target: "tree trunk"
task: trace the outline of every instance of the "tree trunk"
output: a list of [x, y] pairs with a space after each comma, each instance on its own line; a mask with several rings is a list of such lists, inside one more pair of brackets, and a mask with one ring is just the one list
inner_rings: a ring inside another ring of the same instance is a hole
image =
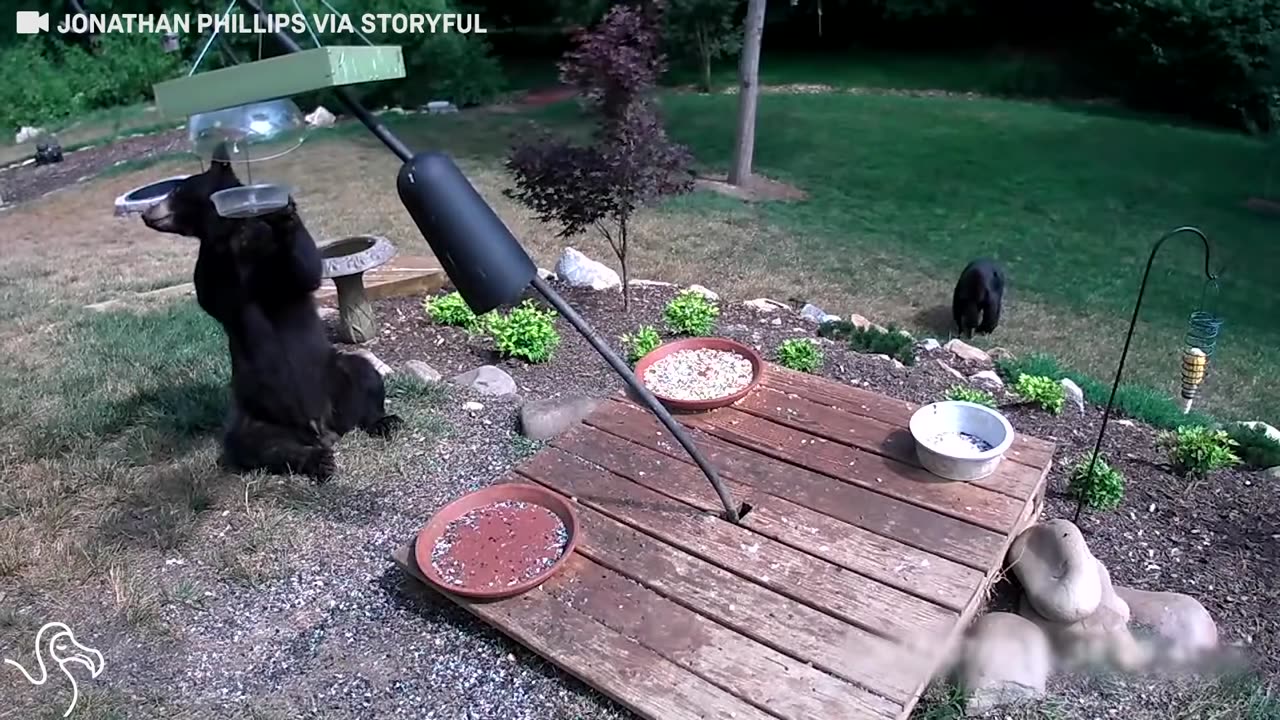
[[623, 215], [619, 218], [620, 232], [620, 242], [617, 254], [620, 263], [622, 288], [624, 304], [624, 314], [629, 314], [629, 291], [630, 291], [627, 261], [627, 235], [628, 215]]
[[702, 76], [700, 89], [702, 93], [711, 93], [711, 70], [712, 58], [706, 35], [700, 26], [697, 32], [698, 49], [701, 62]]
[[759, 89], [758, 83], [759, 63], [766, 6], [766, 0], [750, 0], [745, 23], [745, 36], [740, 60], [739, 73], [740, 85], [738, 118], [733, 159], [728, 178], [730, 184], [744, 186], [751, 178], [756, 118], [756, 111]]

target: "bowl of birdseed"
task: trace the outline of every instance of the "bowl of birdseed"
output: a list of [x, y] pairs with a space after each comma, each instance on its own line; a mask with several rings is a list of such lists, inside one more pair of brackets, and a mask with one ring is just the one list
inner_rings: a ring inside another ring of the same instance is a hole
[[525, 483], [502, 483], [467, 494], [440, 509], [419, 533], [415, 543], [415, 559], [424, 577], [443, 592], [477, 599], [496, 599], [514, 596], [535, 588], [556, 573], [571, 556], [578, 537], [578, 520], [571, 501], [541, 486]]
[[685, 338], [661, 345], [638, 361], [634, 373], [650, 392], [671, 409], [692, 411], [713, 409], [730, 405], [744, 397], [759, 384], [764, 372], [764, 364], [758, 353], [744, 344], [725, 338]]
[[910, 418], [909, 429], [915, 441], [917, 458], [922, 466], [932, 474], [948, 480], [965, 481], [981, 479], [994, 473], [1013, 441], [1015, 434], [1008, 420], [999, 412], [983, 405], [961, 401], [942, 401], [920, 407]]

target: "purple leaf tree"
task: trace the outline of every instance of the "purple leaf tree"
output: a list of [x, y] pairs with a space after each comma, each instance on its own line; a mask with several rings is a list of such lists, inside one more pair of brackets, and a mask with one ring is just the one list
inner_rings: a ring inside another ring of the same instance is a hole
[[620, 264], [625, 309], [629, 309], [628, 260], [630, 246], [629, 225], [635, 211], [660, 199], [689, 191], [693, 184], [690, 151], [668, 139], [660, 117], [650, 97], [666, 64], [661, 51], [661, 1], [650, 0], [639, 7], [615, 6], [596, 27], [579, 35], [576, 47], [567, 54], [560, 67], [562, 81], [575, 86], [597, 120], [590, 144], [582, 145], [546, 134], [513, 150], [506, 163], [517, 185], [506, 193], [534, 211], [540, 220], [560, 225], [558, 237], [568, 238], [593, 228], [610, 244]]

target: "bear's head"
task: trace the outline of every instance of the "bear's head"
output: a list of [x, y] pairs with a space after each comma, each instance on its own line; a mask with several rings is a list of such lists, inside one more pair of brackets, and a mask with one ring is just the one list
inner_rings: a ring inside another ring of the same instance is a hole
[[219, 215], [211, 199], [214, 193], [226, 189], [242, 186], [231, 166], [225, 145], [220, 145], [213, 153], [209, 167], [202, 173], [186, 178], [162, 200], [149, 208], [141, 216], [146, 226], [156, 231], [203, 239], [208, 239], [221, 234], [217, 229], [227, 225], [227, 220]]

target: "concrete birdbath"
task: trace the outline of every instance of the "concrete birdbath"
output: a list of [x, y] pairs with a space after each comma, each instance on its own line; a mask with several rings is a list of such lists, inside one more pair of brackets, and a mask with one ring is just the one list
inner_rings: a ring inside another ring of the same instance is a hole
[[397, 250], [385, 237], [360, 235], [349, 237], [325, 243], [319, 247], [323, 261], [323, 277], [332, 279], [335, 285], [339, 307], [338, 335], [342, 342], [357, 344], [366, 342], [376, 335], [376, 322], [371, 304], [365, 291], [364, 273], [381, 266], [395, 256]]

